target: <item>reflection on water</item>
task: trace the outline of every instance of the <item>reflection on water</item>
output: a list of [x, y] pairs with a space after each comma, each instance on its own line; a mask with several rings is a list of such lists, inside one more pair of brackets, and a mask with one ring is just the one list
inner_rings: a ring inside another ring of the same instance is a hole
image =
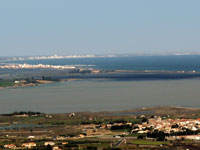
[[38, 128], [45, 127], [43, 125], [33, 124], [14, 124], [10, 125], [0, 126], [0, 130], [10, 130], [17, 129], [21, 129], [24, 128], [22, 129], [27, 128]]
[[154, 113], [153, 111], [140, 111], [136, 112], [114, 112], [108, 115], [117, 116], [126, 116], [139, 115], [146, 115]]
[[95, 80], [84, 80], [64, 82], [34, 87], [10, 89], [6, 89], [0, 90], [0, 113], [7, 113], [17, 111], [38, 111], [48, 113], [77, 112], [75, 111], [103, 111], [122, 110], [140, 107], [167, 105], [186, 106], [190, 106], [199, 107], [200, 103], [199, 99], [200, 95], [199, 88], [200, 84], [200, 80], [196, 79], [191, 79], [187, 80], [171, 80], [149, 81], [120, 81], [98, 80], [98, 82]]

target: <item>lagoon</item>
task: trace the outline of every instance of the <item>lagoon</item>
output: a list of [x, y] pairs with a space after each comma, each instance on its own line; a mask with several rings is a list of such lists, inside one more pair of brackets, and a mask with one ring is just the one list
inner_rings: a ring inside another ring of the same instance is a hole
[[199, 91], [200, 80], [198, 79], [165, 80], [131, 81], [121, 81], [98, 79], [90, 79], [86, 80], [77, 80], [73, 81], [61, 82], [50, 84], [43, 85], [32, 87], [9, 88], [1, 89], [0, 92], [0, 113], [8, 113], [16, 111], [38, 111], [46, 113], [65, 113], [69, 112], [92, 111], [106, 111], [125, 110], [129, 109], [142, 107], [161, 106], [179, 106], [196, 107], [200, 107], [200, 89]]

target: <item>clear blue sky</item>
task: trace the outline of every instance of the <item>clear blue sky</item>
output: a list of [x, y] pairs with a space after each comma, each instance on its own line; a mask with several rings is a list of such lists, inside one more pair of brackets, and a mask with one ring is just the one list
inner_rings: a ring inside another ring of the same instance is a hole
[[58, 54], [63, 55], [92, 53], [90, 54], [119, 53], [157, 53], [180, 52], [200, 51], [200, 0], [0, 0], [0, 56], [27, 55], [45, 55]]

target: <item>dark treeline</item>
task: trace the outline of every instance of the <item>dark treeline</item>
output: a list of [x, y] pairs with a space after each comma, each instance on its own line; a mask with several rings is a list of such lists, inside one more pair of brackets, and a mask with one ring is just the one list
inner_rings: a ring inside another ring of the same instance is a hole
[[165, 139], [165, 137], [170, 136], [177, 136], [192, 135], [196, 135], [200, 133], [200, 131], [199, 130], [195, 131], [189, 130], [191, 129], [186, 129], [185, 131], [179, 132], [169, 133], [165, 133], [162, 131], [156, 131], [149, 133], [147, 133], [147, 137], [154, 138], [159, 141], [164, 141]]
[[125, 73], [127, 72], [123, 73], [119, 73], [99, 74], [89, 74], [73, 75], [69, 75], [60, 77], [56, 77], [56, 78], [65, 79], [71, 78], [84, 79], [105, 79], [120, 80], [127, 81], [131, 80], [135, 81], [140, 80], [170, 80], [185, 79], [196, 78], [200, 77], [200, 73], [188, 73], [190, 72], [184, 73], [180, 73], [172, 72], [174, 73], [168, 72], [163, 73], [161, 72], [149, 72], [151, 73], [146, 72], [140, 73], [136, 72], [128, 73], [130, 72]]
[[50, 77], [42, 76], [42, 80], [55, 81], [56, 82], [60, 81], [60, 79], [52, 77]]
[[9, 116], [22, 115], [34, 116], [35, 115], [40, 116], [45, 114], [40, 112], [26, 111], [18, 111], [20, 112], [17, 111], [9, 114], [2, 114], [2, 116]]

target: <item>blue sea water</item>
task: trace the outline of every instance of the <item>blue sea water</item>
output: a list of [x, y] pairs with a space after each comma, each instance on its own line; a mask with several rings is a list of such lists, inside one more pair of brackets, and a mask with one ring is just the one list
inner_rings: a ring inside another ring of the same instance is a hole
[[195, 70], [196, 71], [200, 71], [200, 55], [175, 55], [171, 56], [136, 56], [120, 57], [116, 57], [86, 58], [59, 59], [39, 60], [14, 61], [12, 62], [15, 63], [19, 63], [38, 64], [42, 64], [61, 65], [96, 65], [92, 68], [103, 69], [126, 70], [139, 70], [137, 71], [146, 70], [154, 70], [175, 71], [191, 71]]

